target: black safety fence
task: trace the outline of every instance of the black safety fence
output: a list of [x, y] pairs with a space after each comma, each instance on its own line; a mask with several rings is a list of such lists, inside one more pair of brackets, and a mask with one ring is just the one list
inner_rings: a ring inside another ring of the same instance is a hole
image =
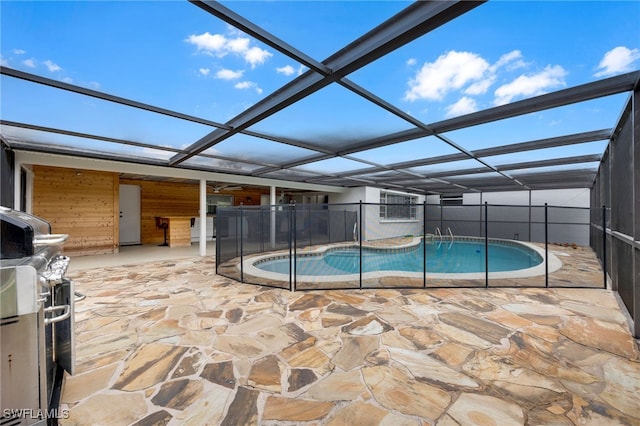
[[551, 206], [479, 205], [447, 206], [427, 204], [398, 204], [353, 203], [349, 204], [318, 204], [222, 207], [217, 210], [216, 273], [244, 283], [294, 290], [390, 288], [493, 287], [540, 287], [603, 288], [606, 282], [595, 252], [589, 245], [598, 231], [592, 226], [589, 208]]
[[590, 214], [591, 230], [591, 246], [595, 252], [604, 270], [603, 279], [609, 279], [610, 288], [618, 294], [632, 321], [632, 332], [636, 339], [640, 337], [640, 135], [637, 125], [638, 109], [640, 102], [640, 92], [636, 89], [629, 100], [602, 159], [591, 190], [591, 210]]

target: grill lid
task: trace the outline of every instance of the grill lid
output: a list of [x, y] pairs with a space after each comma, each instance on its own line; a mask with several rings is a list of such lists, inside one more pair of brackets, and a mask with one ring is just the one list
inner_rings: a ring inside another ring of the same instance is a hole
[[38, 217], [29, 214], [4, 207], [0, 207], [0, 259], [17, 259], [25, 257], [33, 256], [37, 246], [48, 245], [45, 241], [49, 241], [51, 245], [61, 244], [65, 238], [58, 242], [63, 236], [51, 236], [51, 225], [46, 221]]

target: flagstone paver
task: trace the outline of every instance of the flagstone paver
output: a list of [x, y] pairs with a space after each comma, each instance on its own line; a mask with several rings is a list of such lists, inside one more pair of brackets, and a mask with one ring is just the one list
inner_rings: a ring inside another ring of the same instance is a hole
[[[640, 353], [613, 293], [607, 289], [479, 288], [334, 290], [303, 293], [236, 283], [216, 274], [213, 258], [191, 258], [180, 260], [70, 272], [78, 290], [88, 296], [76, 306], [76, 376], [67, 376], [61, 403], [70, 416], [59, 421], [63, 425], [152, 425], [344, 425], [452, 425], [475, 424], [640, 425]], [[591, 275], [600, 278], [590, 263], [578, 277], [580, 284]], [[563, 279], [571, 280], [571, 273], [564, 273]]]

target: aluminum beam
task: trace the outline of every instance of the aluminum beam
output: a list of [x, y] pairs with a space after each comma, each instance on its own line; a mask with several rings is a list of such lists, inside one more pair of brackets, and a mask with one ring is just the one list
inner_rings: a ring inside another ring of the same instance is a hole
[[266, 31], [217, 2], [208, 0], [188, 0], [193, 4], [251, 36], [298, 62], [303, 64], [316, 72], [326, 76], [332, 73], [330, 68], [291, 46], [282, 40]]
[[[0, 66], [0, 74], [6, 75], [15, 78], [83, 95], [151, 112], [217, 128], [230, 129], [227, 125], [213, 121], [167, 109], [154, 106], [129, 99], [108, 94], [90, 89], [32, 74], [6, 67]], [[333, 151], [328, 150], [313, 144], [302, 141], [284, 137], [279, 137], [252, 131], [246, 130], [241, 133], [262, 139], [268, 140], [327, 154], [336, 155]]]
[[[537, 168], [591, 162], [599, 162], [601, 159], [601, 155], [595, 154], [593, 155], [586, 155], [536, 161], [506, 164], [494, 166], [501, 171], [509, 171], [533, 168]], [[491, 172], [492, 170], [485, 167], [470, 168], [432, 173], [427, 173], [422, 176], [425, 178], [429, 178], [448, 177]], [[400, 180], [406, 180], [406, 177], [392, 177], [381, 179], [380, 182], [397, 182]]]
[[0, 74], [51, 87], [64, 90], [99, 99], [156, 113], [193, 122], [214, 127], [223, 128], [228, 128], [227, 125], [198, 117], [154, 106], [140, 102], [94, 90], [59, 81], [43, 77], [6, 67], [0, 65]]
[[[569, 145], [585, 143], [609, 139], [611, 135], [612, 129], [604, 129], [600, 130], [568, 135], [531, 141], [482, 149], [473, 151], [477, 157], [484, 157], [514, 153]], [[465, 154], [457, 153], [422, 159], [396, 163], [386, 165], [386, 168], [370, 168], [352, 172], [339, 173], [338, 176], [345, 177], [352, 174], [363, 173], [374, 173], [383, 171], [387, 168], [396, 169], [416, 167], [443, 163], [464, 160], [469, 158]]]
[[[434, 133], [442, 133], [509, 118], [524, 114], [535, 112], [612, 95], [631, 91], [640, 81], [640, 70], [596, 81], [527, 99], [438, 122], [427, 124]], [[391, 134], [374, 141], [355, 144], [340, 151], [339, 155], [351, 154], [375, 147], [379, 147], [398, 142], [399, 135], [406, 141], [433, 135], [433, 133], [422, 129], [414, 129], [409, 131]]]
[[565, 89], [531, 98], [453, 118], [435, 123], [430, 126], [438, 133], [451, 131], [531, 113], [617, 94], [631, 91], [640, 78], [640, 71], [636, 71]]
[[[0, 127], [5, 126], [21, 128], [49, 133], [82, 138], [118, 144], [122, 145], [133, 146], [175, 153], [181, 151], [175, 148], [121, 139], [102, 136], [48, 127], [10, 121], [0, 119]], [[238, 162], [266, 167], [273, 167], [273, 164], [262, 162], [258, 162], [251, 160], [239, 160], [235, 158], [200, 153], [199, 156], [202, 157], [227, 161]], [[35, 150], [44, 143], [36, 142], [31, 142], [25, 139], [12, 137], [12, 140], [19, 141], [22, 149], [26, 149], [30, 146]], [[64, 146], [70, 151], [75, 151], [78, 155], [82, 155], [85, 150]], [[96, 153], [101, 151], [94, 150]], [[63, 146], [57, 144], [55, 146]]]
[[194, 143], [182, 153], [174, 156], [169, 162], [170, 165], [175, 165], [264, 119], [381, 57], [478, 6], [483, 3], [467, 1], [446, 2], [435, 1], [414, 3], [388, 20], [328, 58], [323, 63], [334, 72], [326, 76], [308, 71], [261, 101], [257, 103], [226, 123], [226, 129], [217, 129]]

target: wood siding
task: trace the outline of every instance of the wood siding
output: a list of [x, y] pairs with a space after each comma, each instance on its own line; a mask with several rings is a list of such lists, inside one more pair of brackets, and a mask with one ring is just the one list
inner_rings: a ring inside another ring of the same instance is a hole
[[199, 184], [180, 183], [122, 179], [119, 183], [124, 184], [137, 185], [141, 187], [141, 240], [142, 244], [159, 244], [163, 242], [163, 230], [156, 227], [156, 222], [155, 217], [182, 216], [188, 216], [195, 217], [199, 215]]
[[[142, 244], [159, 244], [163, 242], [163, 230], [156, 227], [155, 216], [182, 216], [197, 217], [199, 213], [199, 184], [125, 179], [119, 179], [118, 173], [33, 165], [33, 214], [43, 218], [51, 223], [53, 233], [69, 234], [69, 238], [65, 246], [65, 252], [74, 255], [86, 255], [119, 252], [119, 184], [137, 185], [141, 187], [141, 213], [140, 224]], [[221, 194], [234, 195], [234, 205], [259, 205], [261, 191], [241, 190], [239, 191], [220, 191]], [[208, 193], [213, 194], [212, 190], [208, 189]]]
[[69, 169], [33, 165], [33, 214], [50, 222], [53, 233], [70, 234], [64, 248], [66, 254], [95, 254], [118, 252], [118, 173]]

